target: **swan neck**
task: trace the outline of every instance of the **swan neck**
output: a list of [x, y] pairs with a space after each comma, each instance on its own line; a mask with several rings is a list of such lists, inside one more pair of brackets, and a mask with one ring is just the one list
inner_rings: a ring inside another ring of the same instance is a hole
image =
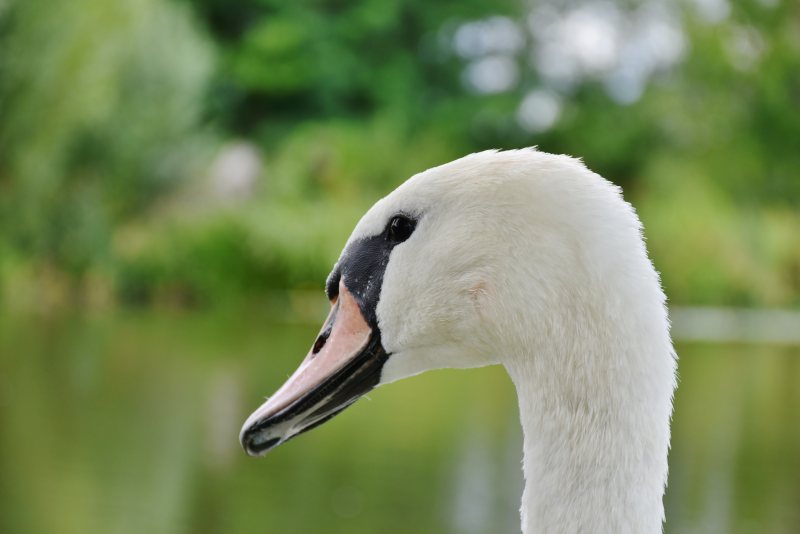
[[646, 343], [623, 339], [593, 338], [566, 347], [551, 343], [532, 354], [524, 354], [506, 366], [517, 388], [524, 439], [523, 470], [526, 482], [521, 505], [522, 529], [525, 534], [570, 532], [623, 533], [661, 533], [664, 515], [662, 500], [666, 479], [674, 363], [669, 339]]

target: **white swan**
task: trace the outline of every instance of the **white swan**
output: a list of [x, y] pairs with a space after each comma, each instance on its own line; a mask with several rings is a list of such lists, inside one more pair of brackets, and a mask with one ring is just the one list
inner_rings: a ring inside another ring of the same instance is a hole
[[333, 308], [305, 361], [280, 390], [248, 418], [239, 439], [249, 454], [258, 455], [332, 417], [371, 388], [435, 368], [504, 364], [516, 387], [524, 436], [524, 489], [521, 511], [523, 532], [661, 533], [675, 370], [664, 297], [657, 274], [647, 256], [638, 218], [617, 187], [592, 172], [576, 159], [529, 150], [477, 153], [414, 176], [374, 206], [361, 218], [328, 280], [327, 293]]

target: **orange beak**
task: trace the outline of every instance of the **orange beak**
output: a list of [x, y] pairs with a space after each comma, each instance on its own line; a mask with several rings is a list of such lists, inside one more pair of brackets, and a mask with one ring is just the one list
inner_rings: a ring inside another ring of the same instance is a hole
[[382, 368], [387, 356], [381, 344], [379, 331], [367, 323], [357, 301], [340, 279], [339, 293], [332, 303], [332, 309], [311, 349], [299, 367], [276, 393], [249, 416], [240, 433], [240, 442], [249, 455], [261, 455], [280, 444], [332, 418], [378, 384]]

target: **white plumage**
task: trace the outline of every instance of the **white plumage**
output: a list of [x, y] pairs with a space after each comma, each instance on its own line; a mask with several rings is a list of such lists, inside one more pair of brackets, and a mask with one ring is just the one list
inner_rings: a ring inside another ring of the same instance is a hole
[[387, 267], [377, 312], [384, 345], [391, 354], [381, 376], [381, 385], [434, 368], [479, 366], [499, 363], [506, 367], [517, 389], [524, 440], [524, 473], [526, 481], [521, 510], [523, 532], [657, 533], [661, 531], [676, 359], [671, 343], [664, 294], [645, 249], [639, 220], [617, 187], [586, 168], [578, 159], [530, 150], [477, 153], [416, 175], [374, 206], [357, 225], [350, 240], [379, 232], [393, 213], [421, 214], [421, 223], [409, 241], [396, 248]]
[[516, 386], [524, 437], [524, 472], [526, 483], [521, 506], [522, 530], [527, 533], [661, 533], [676, 361], [670, 338], [664, 295], [644, 245], [639, 220], [616, 186], [588, 170], [579, 160], [530, 150], [477, 153], [416, 175], [372, 207], [358, 223], [327, 285], [333, 309], [307, 357], [283, 387], [248, 418], [240, 435], [247, 453], [260, 455], [338, 413], [370, 388], [435, 368], [504, 365]]

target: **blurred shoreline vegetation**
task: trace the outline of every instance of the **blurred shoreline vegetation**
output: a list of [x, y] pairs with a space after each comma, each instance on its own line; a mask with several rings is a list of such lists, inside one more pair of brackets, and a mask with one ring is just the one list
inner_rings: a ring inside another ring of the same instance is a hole
[[590, 168], [622, 186], [644, 221], [650, 250], [672, 302], [677, 304], [793, 307], [800, 305], [800, 118], [800, 5], [780, 0], [727, 3], [583, 2], [567, 5], [468, 1], [450, 5], [379, 0], [287, 2], [244, 0], [234, 7], [219, 0], [77, 0], [55, 4], [40, 0], [5, 0], [0, 13], [0, 308], [23, 313], [140, 306], [196, 307], [318, 292], [352, 226], [373, 202], [414, 173], [477, 150], [538, 145], [544, 151], [580, 155]]

